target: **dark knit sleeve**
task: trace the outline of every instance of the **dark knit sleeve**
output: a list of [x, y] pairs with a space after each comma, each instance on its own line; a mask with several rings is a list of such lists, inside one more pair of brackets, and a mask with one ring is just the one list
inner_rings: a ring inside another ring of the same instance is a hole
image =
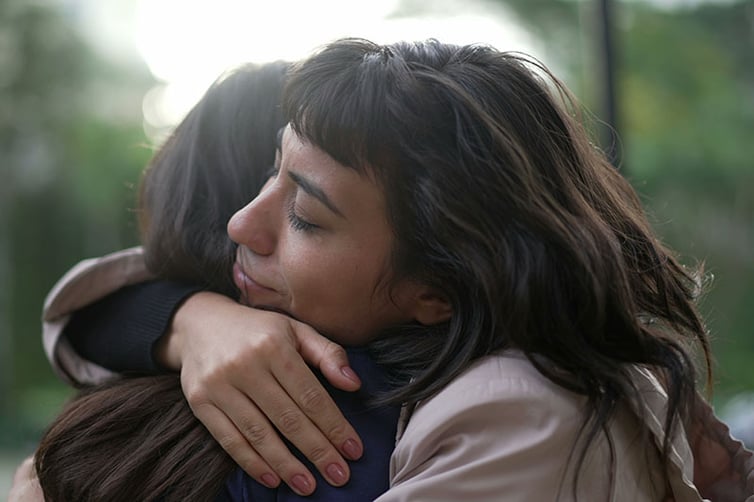
[[63, 335], [80, 356], [115, 372], [157, 373], [164, 370], [153, 360], [153, 346], [166, 331], [177, 308], [192, 294], [202, 289], [198, 287], [176, 282], [159, 280], [127, 286], [74, 313], [64, 330]]

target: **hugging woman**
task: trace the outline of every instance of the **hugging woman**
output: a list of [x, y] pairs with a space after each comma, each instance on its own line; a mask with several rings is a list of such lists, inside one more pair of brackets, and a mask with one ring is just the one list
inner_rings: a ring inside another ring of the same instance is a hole
[[[285, 127], [274, 174], [259, 194], [229, 218], [228, 235], [237, 245], [215, 273], [234, 280], [236, 297], [251, 310], [202, 290], [181, 304], [153, 351], [160, 364], [178, 371], [194, 412], [248, 474], [271, 487], [283, 480], [304, 496], [315, 488], [300, 458], [292, 461], [275, 431], [285, 434], [329, 484], [338, 485], [360, 461], [342, 462], [370, 452], [332, 410], [296, 352], [317, 366], [336, 387], [348, 387], [342, 355], [332, 344], [365, 347], [387, 384], [363, 405], [401, 407], [397, 441], [390, 444], [389, 488], [377, 500], [703, 500], [741, 500], [751, 496], [752, 455], [730, 438], [697, 391], [695, 357], [707, 364], [699, 372], [710, 377], [708, 338], [695, 306], [700, 271], [682, 267], [654, 235], [634, 190], [591, 144], [577, 116], [566, 89], [540, 63], [482, 46], [454, 46], [433, 41], [382, 46], [351, 38], [332, 43], [292, 69], [282, 98]], [[70, 283], [95, 272], [97, 263], [68, 277], [49, 300], [47, 346], [71, 378], [92, 367], [79, 359], [60, 327]], [[137, 283], [150, 275], [137, 254], [106, 260], [108, 269]], [[196, 373], [225, 381], [223, 398], [197, 390]], [[217, 315], [229, 326], [248, 326], [250, 316], [267, 326], [254, 332], [212, 331]], [[247, 479], [229, 480], [224, 470], [211, 487], [246, 486]], [[44, 488], [45, 452], [35, 459]], [[205, 454], [190, 448], [178, 453], [195, 458]], [[110, 366], [118, 371], [146, 369], [122, 364]], [[300, 375], [292, 384], [285, 374]], [[165, 272], [152, 264], [151, 274]]]

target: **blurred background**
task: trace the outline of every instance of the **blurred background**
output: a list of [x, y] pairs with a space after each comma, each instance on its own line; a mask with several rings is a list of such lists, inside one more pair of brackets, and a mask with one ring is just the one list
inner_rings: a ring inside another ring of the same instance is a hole
[[702, 259], [713, 278], [702, 305], [713, 338], [716, 358], [715, 406], [741, 437], [750, 434], [754, 418], [754, 223], [754, 0], [440, 0], [309, 1], [201, 0], [0, 0], [0, 494], [7, 493], [12, 470], [22, 457], [32, 452], [39, 433], [71, 392], [52, 373], [42, 353], [39, 314], [47, 290], [78, 260], [137, 244], [133, 189], [154, 147], [222, 71], [243, 62], [301, 58], [318, 45], [341, 36], [362, 36], [379, 42], [434, 37], [444, 41], [489, 43], [500, 49], [530, 52], [563, 78], [598, 121], [593, 128], [595, 137], [641, 194], [661, 236], [690, 264]]

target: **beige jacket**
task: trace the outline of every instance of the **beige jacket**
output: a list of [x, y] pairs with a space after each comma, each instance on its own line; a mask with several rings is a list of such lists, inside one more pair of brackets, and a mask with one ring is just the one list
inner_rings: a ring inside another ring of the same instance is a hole
[[[391, 460], [391, 489], [377, 501], [519, 501], [534, 502], [556, 500], [618, 501], [685, 501], [754, 502], [754, 456], [735, 441], [707, 405], [700, 401], [690, 431], [681, 430], [673, 442], [670, 478], [671, 499], [664, 498], [667, 492], [659, 476], [658, 449], [646, 453], [639, 440], [645, 423], [656, 445], [662, 444], [662, 426], [666, 395], [651, 373], [638, 367], [631, 369], [642, 395], [618, 410], [605, 435], [600, 435], [589, 450], [581, 470], [575, 500], [572, 482], [574, 459], [569, 456], [584, 420], [584, 398], [566, 390], [542, 376], [522, 354], [512, 351], [479, 360], [435, 396], [419, 404], [411, 413], [404, 409], [394, 453]], [[59, 375], [71, 383], [90, 384], [106, 380], [113, 373], [79, 357], [61, 335], [71, 312], [103, 297], [121, 287], [151, 278], [145, 267], [139, 247], [79, 263], [57, 283], [46, 299], [43, 317], [45, 352]]]
[[79, 356], [62, 335], [63, 330], [72, 312], [92, 303], [125, 286], [142, 282], [154, 278], [145, 266], [141, 247], [135, 247], [100, 257], [82, 261], [69, 270], [53, 287], [46, 297], [42, 314], [43, 330], [43, 345], [46, 355], [57, 375], [68, 383], [78, 385], [91, 385], [99, 383], [115, 375], [112, 372]]
[[[693, 435], [682, 430], [673, 443], [670, 478], [672, 498], [665, 498], [666, 491], [659, 475], [659, 449], [647, 453], [640, 445], [641, 423], [647, 424], [656, 445], [662, 445], [662, 411], [667, 400], [664, 390], [648, 371], [638, 368], [631, 370], [642, 394], [635, 402], [620, 408], [608, 428], [608, 439], [600, 435], [589, 451], [580, 473], [577, 495], [573, 496], [572, 469], [575, 463], [569, 456], [584, 420], [584, 398], [566, 390], [547, 379], [520, 353], [509, 352], [480, 360], [436, 395], [417, 407], [399, 438], [391, 460], [391, 489], [378, 501], [555, 501], [702, 501], [754, 501], [754, 460], [751, 453], [730, 437], [726, 426], [716, 419], [707, 405], [700, 402], [695, 418]], [[609, 455], [608, 441], [614, 446], [614, 456]]]

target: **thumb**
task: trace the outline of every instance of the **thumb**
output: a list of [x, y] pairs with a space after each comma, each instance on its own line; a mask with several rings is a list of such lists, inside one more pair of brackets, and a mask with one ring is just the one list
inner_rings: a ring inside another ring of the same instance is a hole
[[299, 351], [303, 359], [310, 365], [318, 368], [332, 386], [345, 391], [354, 391], [360, 388], [362, 382], [350, 366], [346, 352], [343, 347], [328, 339], [306, 324], [293, 321], [292, 326], [293, 332], [298, 342]]

